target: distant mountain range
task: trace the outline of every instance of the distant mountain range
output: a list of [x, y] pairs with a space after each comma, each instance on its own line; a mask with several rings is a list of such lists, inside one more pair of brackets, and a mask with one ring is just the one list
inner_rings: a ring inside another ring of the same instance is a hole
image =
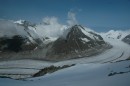
[[42, 31], [44, 31], [44, 29], [42, 25], [36, 25], [24, 20], [15, 21], [4, 20], [0, 20], [0, 54], [3, 52], [17, 52], [17, 53], [26, 51], [28, 52], [36, 50], [42, 50], [40, 51], [41, 53], [43, 52], [44, 54], [42, 58], [49, 60], [60, 60], [67, 59], [78, 58], [95, 55], [96, 54], [98, 54], [111, 47], [108, 43], [105, 42], [103, 38], [105, 37], [113, 39], [117, 39], [122, 40], [127, 43], [130, 44], [129, 35], [130, 33], [128, 32], [118, 31], [114, 31], [112, 30], [106, 33], [98, 33], [92, 30], [86, 28], [80, 25], [68, 26], [60, 26], [63, 33], [57, 37], [48, 37], [42, 34]]
[[130, 34], [130, 31], [124, 31], [116, 30], [118, 31], [111, 30], [105, 33], [101, 33], [102, 36], [112, 39], [117, 39], [121, 40], [126, 36]]

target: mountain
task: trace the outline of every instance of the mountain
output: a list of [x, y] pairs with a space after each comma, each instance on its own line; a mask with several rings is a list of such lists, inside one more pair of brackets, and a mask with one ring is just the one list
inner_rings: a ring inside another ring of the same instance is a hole
[[[14, 21], [14, 23], [22, 25], [25, 24], [25, 22], [27, 22], [26, 20], [18, 20], [18, 21]], [[29, 22], [28, 22], [29, 23]]]
[[101, 33], [102, 36], [105, 37], [112, 39], [116, 39], [121, 40], [127, 35], [130, 33], [130, 31], [119, 31], [121, 30], [113, 31], [115, 30], [111, 30], [105, 33]]
[[33, 26], [35, 25], [23, 20], [18, 22], [15, 22], [7, 20], [0, 20], [0, 31], [1, 29], [0, 36], [0, 51], [13, 51], [17, 52], [23, 50], [32, 50], [36, 48], [37, 46], [41, 45], [44, 39], [45, 38], [43, 38], [40, 36], [39, 35], [36, 31], [36, 28]]
[[19, 21], [14, 21], [15, 24], [17, 24], [25, 26], [32, 26], [32, 27], [36, 26], [36, 24], [29, 22], [31, 21], [21, 20], [17, 20]]
[[128, 35], [124, 38], [121, 40], [128, 44], [130, 44], [130, 34]]
[[[57, 33], [57, 31], [61, 32], [61, 33], [57, 35], [57, 34], [46, 37], [46, 35], [44, 35], [44, 28], [49, 28], [53, 29], [53, 27], [51, 27], [55, 25], [54, 23], [50, 24], [46, 24], [36, 25], [31, 23], [31, 22], [23, 20], [15, 21], [4, 20], [0, 20], [0, 26], [1, 30], [0, 37], [0, 52], [7, 52], [5, 53], [12, 52], [17, 52], [17, 55], [15, 53], [11, 53], [7, 55], [5, 55], [2, 53], [0, 53], [3, 58], [10, 57], [10, 55], [15, 58], [20, 58], [16, 56], [19, 56], [22, 58], [28, 58], [28, 57], [37, 59], [37, 58], [49, 60], [60, 60], [77, 58], [82, 57], [90, 56], [98, 54], [110, 47], [111, 46], [107, 44], [100, 35], [92, 30], [86, 28], [80, 25], [75, 25], [69, 28], [66, 27], [68, 26], [61, 26], [57, 24], [54, 28], [59, 28], [55, 33]], [[53, 31], [54, 30], [52, 30], [51, 34], [53, 34]], [[26, 52], [26, 55], [23, 53]], [[55, 38], [52, 37], [54, 36]]]
[[65, 37], [63, 36], [60, 37], [56, 40], [48, 51], [46, 55], [47, 55], [47, 58], [56, 59], [65, 59], [63, 58], [68, 59], [77, 58], [79, 57], [90, 56], [98, 53], [105, 49], [107, 45], [107, 42], [106, 44], [102, 37], [94, 32], [90, 32], [85, 30], [81, 25], [75, 25], [73, 26], [67, 30]]

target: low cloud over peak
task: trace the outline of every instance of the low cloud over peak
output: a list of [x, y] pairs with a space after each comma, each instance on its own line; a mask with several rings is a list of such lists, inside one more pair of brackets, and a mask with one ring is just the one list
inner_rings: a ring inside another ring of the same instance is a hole
[[72, 26], [78, 23], [76, 18], [76, 14], [74, 12], [70, 11], [68, 13], [68, 18], [67, 23], [71, 26]]

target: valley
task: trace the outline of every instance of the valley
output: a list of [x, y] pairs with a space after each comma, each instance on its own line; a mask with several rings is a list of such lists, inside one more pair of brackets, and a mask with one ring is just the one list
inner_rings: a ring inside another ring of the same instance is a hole
[[[59, 38], [44, 37], [39, 35], [35, 30], [33, 33], [33, 37], [31, 34], [31, 36], [27, 34], [24, 36], [26, 38], [25, 42], [21, 42], [22, 43], [20, 45], [16, 45], [17, 46], [21, 49], [17, 52], [13, 50], [12, 49], [11, 45], [15, 46], [16, 40], [21, 41], [21, 38], [19, 39], [15, 39], [5, 38], [7, 39], [1, 38], [0, 44], [1, 43], [0, 49], [1, 47], [0, 58], [0, 81], [3, 83], [0, 83], [1, 86], [8, 86], [12, 85], [15, 86], [13, 83], [17, 84], [19, 86], [23, 86], [22, 84], [26, 85], [37, 86], [37, 85], [42, 86], [42, 84], [50, 86], [56, 86], [67, 85], [74, 86], [85, 85], [87, 84], [91, 86], [98, 86], [96, 85], [105, 86], [103, 85], [108, 86], [109, 85], [114, 86], [118, 85], [119, 86], [125, 85], [126, 86], [130, 84], [128, 80], [130, 79], [129, 64], [130, 51], [129, 38], [128, 33], [120, 32], [115, 32], [111, 31], [107, 33], [98, 33], [86, 28], [79, 25], [77, 25], [70, 27], [69, 30], [65, 30], [64, 36], [60, 36]], [[28, 29], [28, 33], [32, 34], [31, 30], [30, 28], [30, 32]], [[6, 81], [7, 83], [2, 82], [2, 81]], [[39, 41], [35, 40], [37, 39], [41, 40]], [[23, 37], [23, 33], [22, 35], [20, 37]], [[128, 38], [123, 38], [126, 36]], [[9, 45], [10, 46], [5, 46], [5, 45]], [[116, 36], [114, 35], [112, 34], [116, 34]], [[26, 51], [26, 47], [28, 48]], [[15, 48], [14, 46], [13, 49]], [[16, 50], [18, 49], [17, 47]]]

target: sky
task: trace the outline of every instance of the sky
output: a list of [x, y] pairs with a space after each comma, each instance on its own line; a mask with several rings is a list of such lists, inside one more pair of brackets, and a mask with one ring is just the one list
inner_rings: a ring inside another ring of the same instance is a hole
[[92, 28], [97, 31], [106, 31], [110, 29], [108, 28], [120, 29], [125, 30], [129, 28], [130, 30], [130, 0], [0, 0], [0, 19], [4, 19], [17, 20], [21, 19], [26, 20], [37, 23], [40, 23], [44, 17], [56, 17], [61, 24], [67, 24], [68, 17], [67, 17], [70, 12], [73, 12], [74, 14], [75, 19], [78, 24]]

